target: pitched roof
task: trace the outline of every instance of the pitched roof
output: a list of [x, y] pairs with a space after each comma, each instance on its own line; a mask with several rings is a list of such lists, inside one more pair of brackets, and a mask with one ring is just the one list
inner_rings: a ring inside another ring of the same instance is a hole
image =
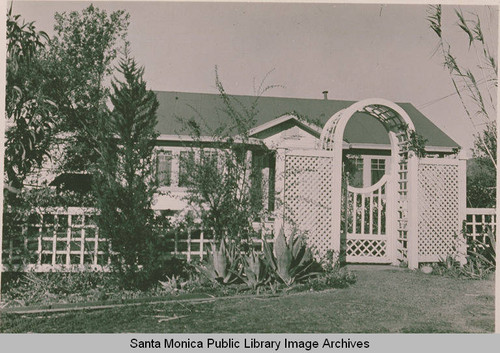
[[[182, 120], [194, 118], [201, 122], [201, 134], [207, 134], [221, 125], [227, 117], [222, 111], [223, 105], [219, 95], [215, 94], [175, 92], [155, 91], [159, 102], [158, 117], [158, 130], [159, 134], [178, 135], [185, 135], [186, 133]], [[304, 117], [323, 126], [331, 116], [340, 110], [349, 107], [355, 101], [269, 97], [260, 97], [258, 103], [258, 112], [255, 127], [261, 125], [285, 114], [294, 114]], [[351, 143], [389, 144], [389, 138], [383, 126], [376, 118], [364, 113], [356, 113], [349, 121], [344, 134], [344, 140]], [[396, 103], [406, 111], [414, 123], [416, 131], [427, 140], [426, 146], [446, 147], [455, 148], [460, 146], [442, 131], [410, 103]], [[255, 99], [255, 96], [245, 96], [238, 95], [233, 96], [246, 107], [250, 106]]]

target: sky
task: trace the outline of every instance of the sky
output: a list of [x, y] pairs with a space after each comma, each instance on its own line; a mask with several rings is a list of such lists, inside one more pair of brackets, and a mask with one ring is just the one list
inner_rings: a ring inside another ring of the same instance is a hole
[[[93, 2], [96, 6], [109, 12], [125, 9], [131, 15], [128, 35], [133, 56], [145, 67], [145, 79], [151, 89], [169, 91], [215, 93], [215, 65], [227, 93], [249, 95], [255, 94], [254, 82], [259, 83], [266, 77], [266, 84], [281, 86], [266, 92], [266, 96], [309, 98], [323, 99], [322, 91], [327, 90], [329, 99], [358, 100], [369, 98], [382, 98], [397, 102], [410, 102], [418, 108], [433, 122], [468, 151], [473, 145], [472, 127], [454, 90], [449, 75], [442, 65], [443, 58], [435, 53], [438, 42], [427, 21], [427, 7], [423, 5], [400, 5], [312, 3], [305, 4], [131, 2]], [[21, 14], [26, 21], [34, 21], [38, 29], [53, 34], [54, 12], [82, 10], [89, 2], [34, 2], [16, 1], [13, 12]], [[443, 6], [444, 30], [457, 56], [467, 67], [476, 67], [478, 62], [475, 53], [468, 51], [466, 35], [456, 27], [453, 11], [455, 7]], [[464, 12], [479, 14], [493, 53], [497, 53], [498, 29], [498, 8], [493, 6], [460, 6]]]

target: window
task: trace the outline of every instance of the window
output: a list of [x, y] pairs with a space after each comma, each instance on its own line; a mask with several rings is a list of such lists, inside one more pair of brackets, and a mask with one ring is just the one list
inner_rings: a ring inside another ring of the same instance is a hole
[[372, 185], [378, 182], [385, 174], [385, 159], [378, 159], [375, 158], [371, 159], [371, 185]]
[[200, 153], [200, 159], [204, 166], [210, 167], [217, 168], [218, 159], [218, 155], [217, 151], [213, 150], [201, 150]]
[[171, 186], [172, 178], [171, 179], [172, 169], [172, 151], [162, 151], [158, 154], [157, 163], [157, 180], [159, 186]]
[[349, 172], [349, 185], [358, 188], [365, 188], [375, 184], [386, 174], [386, 165], [390, 159], [384, 156], [356, 155], [346, 155], [347, 160], [344, 160], [344, 170]]
[[179, 187], [183, 187], [187, 186], [189, 179], [189, 170], [191, 165], [191, 169], [192, 168], [194, 161], [194, 152], [192, 151], [181, 151], [180, 153], [179, 164], [179, 176], [178, 185]]

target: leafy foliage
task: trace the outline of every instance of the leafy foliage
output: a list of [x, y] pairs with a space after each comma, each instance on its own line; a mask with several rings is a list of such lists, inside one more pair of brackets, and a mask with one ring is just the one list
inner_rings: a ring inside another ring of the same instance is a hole
[[[454, 16], [457, 20], [456, 24], [462, 33], [467, 35], [468, 50], [477, 60], [477, 65], [473, 67], [464, 67], [453, 51], [456, 45], [449, 42], [442, 23], [443, 19], [443, 12], [441, 4], [429, 6], [427, 19], [431, 28], [438, 38], [438, 49], [444, 60], [443, 65], [449, 72], [452, 83], [468, 118], [472, 123], [476, 140], [476, 146], [490, 161], [496, 170], [496, 129], [490, 129], [490, 133], [495, 137], [489, 142], [478, 128], [480, 126], [491, 124], [496, 120], [496, 92], [498, 85], [498, 70], [496, 57], [489, 47], [488, 40], [485, 34], [478, 14], [468, 12], [466, 16], [460, 8], [454, 10]], [[493, 140], [495, 147], [490, 145]]]
[[476, 239], [473, 243], [469, 245], [468, 254], [468, 261], [467, 263], [474, 267], [479, 275], [483, 271], [486, 273], [488, 273], [496, 270], [496, 233], [489, 228], [486, 235], [484, 240]]
[[89, 170], [94, 164], [98, 157], [99, 132], [101, 131], [100, 121], [106, 117], [106, 103], [110, 93], [109, 79], [113, 71], [113, 64], [119, 52], [126, 44], [126, 35], [129, 22], [129, 15], [120, 10], [109, 14], [91, 5], [79, 12], [75, 11], [68, 13], [56, 13], [55, 18], [56, 23], [54, 27], [55, 35], [50, 41], [50, 49], [47, 54], [47, 66], [49, 70], [51, 96], [58, 105], [62, 116], [58, 124], [58, 131], [64, 134], [66, 144], [64, 164], [60, 167], [65, 170]]
[[338, 252], [329, 249], [322, 258], [320, 262], [323, 271], [319, 275], [309, 278], [306, 284], [315, 290], [320, 290], [328, 288], [344, 288], [356, 282], [357, 278], [355, 274], [341, 266], [341, 259]]
[[[469, 207], [493, 207], [496, 203], [496, 175], [497, 169], [496, 154], [497, 136], [496, 123], [497, 111], [496, 102], [498, 82], [498, 69], [495, 51], [490, 50], [488, 39], [489, 31], [485, 33], [479, 14], [470, 12], [465, 13], [459, 8], [454, 9], [454, 18], [461, 33], [465, 34], [467, 39], [467, 53], [460, 58], [454, 53], [460, 50], [460, 43], [450, 43], [447, 39], [446, 26], [442, 25], [444, 13], [441, 5], [431, 5], [429, 9], [428, 21], [431, 28], [439, 39], [438, 49], [444, 60], [443, 65], [449, 72], [452, 83], [468, 118], [472, 122], [474, 137], [474, 163], [478, 165], [473, 170], [469, 169], [467, 181], [467, 198]], [[477, 62], [475, 66], [468, 67], [461, 64], [468, 55], [472, 56]]]
[[[192, 210], [201, 221], [205, 229], [211, 232], [217, 241], [226, 238], [238, 242], [243, 241], [254, 235], [252, 223], [261, 217], [262, 207], [260, 171], [255, 169], [250, 158], [248, 131], [254, 126], [258, 112], [258, 100], [261, 94], [272, 87], [259, 88], [259, 92], [252, 104], [248, 107], [241, 103], [237, 98], [226, 93], [216, 71], [216, 84], [223, 107], [220, 112], [226, 119], [219, 128], [208, 132], [211, 136], [215, 150], [207, 148], [205, 141], [201, 139], [201, 132], [209, 129], [203, 123], [203, 117], [199, 113], [199, 119], [191, 119], [185, 120], [185, 127], [194, 142], [191, 146], [191, 151], [181, 156], [180, 162], [184, 171], [179, 177], [183, 186], [187, 187], [187, 200]], [[258, 146], [253, 146], [253, 153], [257, 154]]]
[[156, 114], [158, 102], [154, 93], [146, 88], [146, 84], [143, 79], [143, 68], [138, 67], [135, 61], [127, 56], [120, 62], [119, 71], [123, 76], [123, 81], [114, 80], [113, 85], [113, 92], [110, 98], [113, 108], [108, 118], [101, 126], [103, 132], [100, 134], [98, 168], [96, 175], [96, 191], [97, 205], [101, 212], [98, 222], [101, 233], [112, 243], [113, 265], [116, 271], [123, 275], [124, 283], [131, 286], [146, 286], [155, 267], [155, 257], [159, 239], [155, 235], [154, 226], [154, 213], [151, 207], [153, 196], [156, 191], [154, 176], [153, 149], [157, 134], [155, 130], [157, 122]]
[[473, 159], [468, 161], [467, 170], [467, 201], [468, 207], [496, 207], [496, 175], [497, 171], [490, 159], [484, 145], [484, 143], [495, 156], [497, 152], [496, 139], [496, 122], [487, 124], [480, 140], [476, 138]]
[[12, 5], [7, 13], [7, 59], [6, 82], [6, 116], [8, 123], [6, 131], [5, 162], [5, 168], [8, 184], [15, 188], [21, 188], [26, 177], [35, 167], [41, 164], [48, 153], [54, 126], [54, 121], [57, 115], [57, 107], [54, 102], [50, 100], [46, 93], [47, 81], [44, 70], [44, 64], [41, 57], [45, 49], [48, 38], [45, 32], [37, 31], [34, 22], [21, 22], [21, 16], [12, 14]]
[[433, 264], [434, 273], [451, 277], [459, 277], [471, 279], [484, 279], [489, 274], [495, 271], [496, 267], [496, 238], [495, 233], [489, 228], [487, 233], [484, 237], [484, 239], [475, 239], [468, 244], [466, 260], [465, 264], [461, 264], [452, 254], [448, 256], [437, 263]]

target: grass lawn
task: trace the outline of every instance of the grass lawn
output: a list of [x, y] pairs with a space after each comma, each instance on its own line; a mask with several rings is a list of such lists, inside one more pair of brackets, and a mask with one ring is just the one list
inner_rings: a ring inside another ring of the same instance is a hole
[[439, 332], [473, 333], [494, 331], [494, 280], [478, 281], [455, 279], [396, 269], [383, 270], [357, 267], [353, 270], [359, 275], [357, 283], [346, 289], [335, 289], [322, 292], [309, 292], [270, 298], [213, 300], [205, 303], [170, 303], [76, 312], [22, 315], [1, 313], [0, 332], [28, 332], [53, 333], [110, 332], [189, 333], [222, 332], [240, 333], [295, 332], [328, 333], [361, 332], [365, 333], [402, 332], [422, 333]]

